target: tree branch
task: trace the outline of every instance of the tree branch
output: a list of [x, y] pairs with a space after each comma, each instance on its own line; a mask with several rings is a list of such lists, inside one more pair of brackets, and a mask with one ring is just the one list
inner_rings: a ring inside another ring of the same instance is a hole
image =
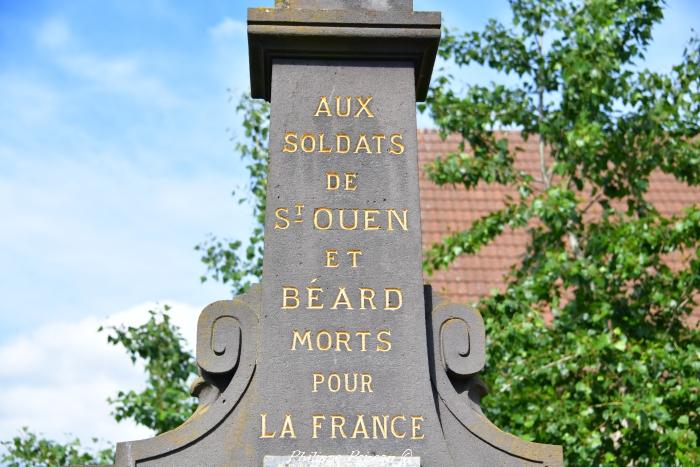
[[544, 61], [543, 50], [543, 37], [541, 33], [537, 39], [540, 64], [537, 75], [538, 95], [538, 116], [539, 138], [539, 149], [540, 167], [542, 179], [547, 190], [551, 185], [551, 181], [545, 159], [545, 146], [546, 142], [543, 133], [544, 109], [544, 96], [545, 90], [544, 85], [543, 70], [542, 70]]

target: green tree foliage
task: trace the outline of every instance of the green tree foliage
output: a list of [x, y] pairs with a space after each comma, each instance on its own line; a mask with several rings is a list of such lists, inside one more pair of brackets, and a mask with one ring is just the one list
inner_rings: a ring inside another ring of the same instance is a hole
[[[194, 248], [202, 254], [201, 259], [207, 269], [207, 273], [212, 279], [230, 285], [234, 296], [245, 292], [251, 284], [262, 276], [263, 245], [263, 231], [265, 216], [268, 160], [269, 105], [266, 101], [253, 100], [247, 95], [242, 95], [235, 111], [243, 114], [243, 125], [246, 139], [236, 143], [235, 150], [246, 163], [250, 184], [243, 195], [234, 194], [240, 204], [250, 202], [253, 208], [254, 227], [244, 251], [241, 240], [222, 240], [211, 235], [207, 240]], [[204, 274], [200, 279], [203, 283], [209, 278]]]
[[[476, 221], [468, 230], [450, 235], [427, 251], [424, 268], [430, 272], [447, 266], [462, 254], [474, 254], [508, 229], [525, 229], [529, 239], [524, 258], [506, 277], [505, 289], [479, 301], [478, 308], [486, 320], [489, 345], [486, 377], [492, 392], [485, 400], [485, 411], [502, 429], [542, 442], [561, 444], [570, 465], [699, 465], [700, 403], [700, 332], [687, 324], [700, 290], [700, 209], [693, 205], [674, 217], [664, 217], [647, 199], [651, 173], [664, 172], [691, 186], [700, 184], [700, 41], [692, 39], [683, 53], [682, 63], [664, 75], [641, 67], [655, 25], [663, 18], [663, 0], [511, 0], [512, 27], [491, 20], [481, 32], [446, 33], [439, 54], [459, 66], [481, 64], [510, 77], [511, 84], [471, 84], [458, 93], [455, 77], [443, 72], [425, 105], [444, 135], [459, 133], [464, 141], [458, 153], [446, 155], [427, 167], [430, 178], [439, 185], [452, 184], [474, 189], [478, 183], [508, 186], [513, 194], [504, 200], [504, 207]], [[520, 150], [509, 148], [498, 128], [513, 128], [538, 141], [541, 171], [536, 177], [518, 170], [514, 162]], [[683, 261], [681, 269], [668, 267], [670, 254]]]
[[[62, 466], [76, 464], [111, 464], [113, 460], [113, 447], [100, 450], [93, 448], [85, 448], [77, 438], [64, 444], [44, 439], [24, 427], [20, 435], [9, 441], [0, 442], [7, 452], [0, 455], [0, 464], [10, 467]], [[97, 443], [98, 439], [92, 439], [93, 444]]]
[[196, 408], [196, 403], [189, 393], [188, 380], [198, 372], [193, 356], [184, 347], [185, 342], [177, 326], [172, 323], [168, 314], [169, 308], [166, 304], [163, 311], [149, 311], [150, 319], [144, 324], [137, 327], [116, 326], [109, 328], [108, 343], [124, 347], [132, 362], [142, 361], [145, 367], [147, 381], [146, 388], [140, 392], [132, 390], [127, 392], [119, 391], [116, 397], [108, 400], [114, 407], [113, 415], [117, 421], [130, 418], [136, 423], [160, 433], [176, 428], [189, 418]]
[[[130, 391], [126, 392], [120, 391], [110, 402], [114, 407], [113, 417], [118, 421], [129, 419], [158, 433], [170, 430], [182, 424], [194, 411], [196, 404], [189, 395], [188, 382], [197, 372], [194, 358], [184, 346], [184, 340], [178, 327], [173, 324], [168, 313], [170, 309], [166, 304], [162, 310], [150, 310], [148, 322], [136, 327], [116, 326], [98, 330], [108, 332], [107, 339], [110, 344], [123, 347], [134, 364], [138, 362], [144, 365], [146, 376], [146, 387], [142, 392]], [[9, 441], [0, 442], [5, 451], [0, 457], [0, 464], [14, 467], [59, 466], [71, 464], [112, 463], [114, 448], [108, 447], [100, 450], [83, 446], [78, 438], [64, 444], [46, 439], [24, 427], [20, 434]], [[94, 445], [99, 441], [92, 439]]]

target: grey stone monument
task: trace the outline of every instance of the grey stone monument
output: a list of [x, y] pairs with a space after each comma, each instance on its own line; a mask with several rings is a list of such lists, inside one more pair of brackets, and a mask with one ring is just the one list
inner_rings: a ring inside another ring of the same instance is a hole
[[464, 306], [446, 302], [422, 284], [420, 219], [415, 102], [426, 97], [440, 36], [440, 13], [413, 11], [412, 0], [277, 0], [275, 8], [258, 8], [247, 11], [252, 94], [271, 101], [270, 157], [263, 282], [235, 300], [215, 302], [204, 309], [199, 318], [196, 355], [201, 377], [192, 389], [201, 402], [195, 414], [181, 427], [152, 439], [117, 444], [116, 466], [407, 466], [563, 465], [561, 447], [527, 442], [499, 430], [484, 417], [479, 404], [487, 389], [477, 376], [485, 363], [484, 326], [481, 315]]

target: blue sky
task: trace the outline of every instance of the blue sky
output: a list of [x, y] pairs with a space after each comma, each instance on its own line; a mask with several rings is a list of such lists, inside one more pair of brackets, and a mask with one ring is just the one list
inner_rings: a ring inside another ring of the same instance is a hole
[[[94, 341], [80, 333], [92, 333], [102, 317], [138, 321], [154, 301], [178, 304], [178, 318], [190, 336], [199, 310], [209, 302], [229, 296], [227, 287], [198, 281], [204, 270], [193, 247], [210, 233], [244, 240], [251, 225], [249, 207], [234, 204], [230, 191], [246, 184], [244, 168], [234, 153], [232, 140], [241, 136], [240, 123], [229, 96], [237, 97], [248, 89], [247, 44], [245, 33], [245, 6], [272, 6], [274, 0], [236, 1], [100, 0], [46, 1], [0, 0], [0, 307], [0, 357], [14, 363], [0, 371], [0, 384], [19, 399], [31, 393], [43, 398], [58, 392], [97, 391], [94, 401], [103, 400], [102, 392], [137, 384], [140, 375], [107, 348], [94, 351], [113, 367], [106, 370], [97, 356], [87, 363], [79, 359], [89, 347], [72, 345], [75, 340]], [[670, 0], [666, 18], [648, 55], [650, 68], [664, 70], [680, 59], [681, 49], [693, 29], [700, 30], [700, 3], [690, 0]], [[508, 18], [507, 1], [415, 1], [416, 10], [442, 10], [447, 26], [479, 30], [489, 17]], [[46, 417], [41, 405], [33, 412], [23, 412], [9, 396], [0, 407], [0, 440], [21, 424], [29, 424], [57, 437], [68, 431], [83, 435], [79, 422], [69, 423], [60, 416]], [[103, 409], [104, 419], [98, 434], [108, 437], [138, 432], [131, 427], [118, 431], [110, 425], [107, 408], [87, 408], [86, 418]], [[496, 76], [480, 68], [470, 68], [461, 75], [467, 81], [492, 80]], [[55, 360], [65, 363], [61, 370], [74, 378], [52, 380], [45, 374]], [[93, 390], [75, 384], [94, 380], [97, 373], [105, 385]]]
[[46, 319], [71, 319], [90, 312], [108, 314], [147, 299], [168, 298], [200, 303], [225, 294], [225, 288], [199, 285], [198, 278], [202, 271], [193, 248], [209, 231], [241, 237], [249, 224], [246, 211], [230, 201], [230, 190], [245, 181], [226, 129], [234, 126], [233, 104], [228, 103], [227, 86], [240, 95], [247, 80], [244, 23], [233, 23], [233, 29], [220, 26], [225, 17], [236, 10], [214, 2], [206, 8], [181, 9], [162, 2], [85, 2], [4, 2], [0, 20], [0, 164], [0, 205], [5, 223], [0, 236], [0, 292], [5, 298], [0, 315], [0, 338], [25, 330]]

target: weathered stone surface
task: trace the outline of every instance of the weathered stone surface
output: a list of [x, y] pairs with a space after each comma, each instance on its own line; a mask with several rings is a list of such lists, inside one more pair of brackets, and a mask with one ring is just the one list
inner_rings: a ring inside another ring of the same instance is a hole
[[276, 0], [276, 7], [281, 8], [292, 8], [303, 9], [324, 10], [363, 9], [379, 11], [393, 10], [400, 11], [412, 11], [413, 7], [413, 0]]
[[[485, 333], [481, 315], [461, 305], [445, 303], [422, 284], [415, 102], [419, 69], [435, 57], [419, 62], [400, 54], [384, 56], [347, 50], [363, 37], [341, 20], [365, 21], [359, 29], [383, 28], [392, 19], [347, 12], [318, 12], [280, 8], [273, 11], [250, 10], [251, 54], [262, 51], [267, 72], [252, 76], [268, 83], [272, 107], [263, 284], [232, 301], [217, 302], [204, 309], [198, 323], [197, 363], [202, 376], [192, 387], [201, 402], [197, 411], [183, 426], [153, 439], [118, 444], [116, 466], [201, 466], [334, 465], [419, 465], [435, 467], [482, 465], [562, 465], [560, 447], [529, 443], [496, 429], [482, 414], [479, 403], [488, 390], [478, 377], [485, 363]], [[407, 43], [415, 50], [423, 33], [433, 41], [434, 30], [423, 27], [435, 18], [397, 11], [396, 44]], [[305, 42], [297, 54], [287, 40], [296, 34], [323, 39]], [[338, 22], [342, 39], [334, 43], [325, 17]], [[290, 459], [297, 453], [315, 453], [316, 459]], [[300, 29], [299, 18], [311, 21]], [[288, 55], [272, 52], [287, 47]]]
[[[448, 461], [430, 385], [427, 353], [414, 351], [426, 347], [422, 275], [413, 64], [395, 62], [326, 61], [275, 61], [272, 78], [271, 163], [267, 213], [263, 297], [261, 364], [259, 370], [267, 400], [276, 400], [277, 414], [262, 405], [259, 411], [269, 413], [268, 422], [280, 427], [287, 412], [303, 421], [299, 428], [305, 441], [266, 440], [267, 453], [280, 455], [326, 445], [322, 453], [345, 454], [355, 451], [397, 455], [409, 448], [433, 465], [447, 465]], [[381, 439], [364, 438], [332, 439], [330, 425], [332, 413], [346, 417], [347, 425], [355, 426], [357, 414], [363, 414], [369, 424], [373, 415], [399, 417], [396, 430], [402, 434]], [[344, 376], [357, 374], [371, 376], [371, 392], [335, 393], [326, 384], [333, 373]], [[327, 173], [338, 173], [344, 184], [346, 173], [356, 173], [356, 190], [327, 190]], [[313, 350], [291, 351], [293, 330], [310, 331]], [[281, 312], [284, 286], [298, 289], [300, 307]], [[385, 302], [386, 290], [401, 290], [402, 307], [391, 311]], [[312, 415], [326, 415], [318, 434], [320, 441], [313, 442]], [[410, 440], [411, 417], [420, 417], [420, 433]], [[299, 139], [297, 151], [283, 152], [292, 133]], [[338, 153], [337, 135], [348, 135], [341, 140], [349, 142], [348, 154]], [[327, 250], [337, 251], [337, 267], [327, 268]], [[376, 298], [363, 304], [360, 295], [362, 288], [371, 289]], [[350, 106], [349, 117], [338, 117], [338, 102]], [[327, 341], [324, 332], [331, 333], [332, 351], [318, 351]], [[349, 304], [337, 305], [341, 286], [346, 292]], [[314, 373], [322, 373], [327, 381], [314, 388]], [[320, 134], [324, 134], [324, 147], [333, 148], [335, 153], [321, 153]], [[349, 344], [338, 344], [339, 332], [349, 333]], [[360, 101], [370, 99], [368, 110], [359, 115]], [[385, 135], [380, 152], [372, 135]], [[349, 250], [361, 251], [354, 268]], [[309, 304], [309, 291], [319, 291], [319, 299]], [[308, 154], [312, 137], [302, 135], [314, 135], [317, 150]], [[280, 359], [284, 358], [284, 379], [279, 379]], [[317, 117], [325, 97], [329, 109]], [[364, 134], [368, 146], [356, 151]], [[404, 149], [390, 143], [393, 134]]]
[[248, 32], [252, 97], [270, 100], [271, 89], [272, 65], [274, 60], [283, 58], [304, 59], [348, 59], [405, 61], [413, 64], [416, 96], [419, 100], [424, 100], [428, 90], [441, 33], [441, 15], [435, 12], [416, 12], [401, 9], [372, 11], [364, 9], [345, 8], [341, 10], [312, 10], [293, 8], [254, 8], [248, 10]]
[[317, 456], [311, 455], [306, 457], [282, 456], [265, 456], [263, 467], [421, 467], [420, 458], [415, 457], [373, 456]]

